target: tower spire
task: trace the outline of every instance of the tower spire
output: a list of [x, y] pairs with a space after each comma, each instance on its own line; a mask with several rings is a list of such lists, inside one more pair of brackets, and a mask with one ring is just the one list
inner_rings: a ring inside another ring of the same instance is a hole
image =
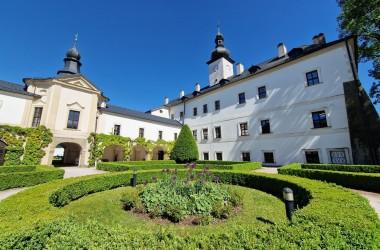
[[221, 35], [220, 28], [220, 22], [218, 18], [218, 33], [216, 34]]
[[78, 40], [78, 33], [76, 33], [75, 36], [73, 48], [76, 48]]

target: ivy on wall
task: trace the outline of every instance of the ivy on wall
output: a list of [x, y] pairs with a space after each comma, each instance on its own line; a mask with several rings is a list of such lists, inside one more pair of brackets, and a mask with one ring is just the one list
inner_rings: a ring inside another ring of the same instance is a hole
[[4, 165], [37, 165], [41, 163], [41, 160], [45, 153], [43, 150], [45, 148], [52, 142], [53, 135], [49, 129], [44, 126], [40, 126], [36, 128], [23, 128], [15, 126], [5, 125], [0, 125], [0, 139], [7, 144], [6, 149], [6, 153], [4, 159]]
[[144, 138], [139, 137], [134, 140], [128, 137], [123, 137], [118, 135], [108, 134], [101, 134], [91, 133], [88, 139], [90, 146], [89, 153], [90, 151], [89, 162], [89, 166], [94, 166], [96, 162], [100, 161], [102, 157], [104, 150], [107, 146], [120, 146], [124, 148], [124, 159], [125, 161], [130, 159], [130, 155], [135, 145], [140, 145], [146, 148], [151, 159], [153, 158], [153, 150], [158, 146], [162, 146], [169, 155], [174, 145], [174, 142], [160, 139], [156, 141], [148, 140]]

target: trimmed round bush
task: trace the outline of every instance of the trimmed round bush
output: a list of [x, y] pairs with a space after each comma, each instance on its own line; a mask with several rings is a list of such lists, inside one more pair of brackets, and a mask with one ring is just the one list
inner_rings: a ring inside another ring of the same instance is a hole
[[199, 155], [197, 145], [192, 134], [190, 129], [188, 125], [185, 124], [181, 129], [179, 136], [175, 143], [171, 153], [170, 158], [178, 163], [194, 162], [194, 161], [198, 160]]

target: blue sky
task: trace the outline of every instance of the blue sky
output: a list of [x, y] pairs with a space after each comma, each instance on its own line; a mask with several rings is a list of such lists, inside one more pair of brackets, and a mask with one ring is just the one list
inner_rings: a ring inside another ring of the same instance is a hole
[[[74, 34], [79, 33], [78, 49], [82, 57], [82, 64], [81, 72], [103, 91], [105, 95], [111, 99], [110, 104], [145, 111], [162, 105], [166, 96], [171, 100], [178, 97], [180, 89], [186, 92], [193, 91], [196, 83], [200, 83], [202, 87], [208, 85], [208, 68], [206, 63], [210, 58], [219, 19], [221, 24], [221, 31], [225, 39], [225, 45], [231, 52], [231, 58], [243, 64], [246, 68], [276, 55], [278, 43], [283, 42], [289, 50], [294, 47], [305, 44], [311, 44], [313, 35], [323, 32], [328, 42], [338, 39], [336, 18], [340, 11], [335, 0], [311, 1], [307, 0], [237, 1], [226, 0], [212, 1], [201, 0], [183, 1], [165, 0], [161, 1], [147, 0], [133, 1], [67, 0], [63, 1], [35, 0], [0, 1], [0, 30], [1, 34], [0, 43], [0, 79], [21, 84], [24, 77], [53, 77], [63, 66], [63, 59], [67, 50], [73, 46]], [[367, 76], [370, 64], [359, 64], [360, 78], [367, 91], [374, 80]]]

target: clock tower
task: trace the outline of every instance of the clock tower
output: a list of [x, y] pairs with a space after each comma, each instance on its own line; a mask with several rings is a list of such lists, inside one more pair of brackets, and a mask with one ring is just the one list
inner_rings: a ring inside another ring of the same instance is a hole
[[207, 62], [209, 69], [209, 80], [210, 86], [217, 84], [220, 80], [229, 78], [234, 75], [233, 71], [233, 67], [234, 61], [230, 57], [230, 51], [224, 47], [224, 40], [223, 36], [220, 32], [219, 25], [218, 26], [218, 32], [215, 39], [215, 44], [216, 44], [215, 48], [212, 52], [211, 56], [211, 60]]

